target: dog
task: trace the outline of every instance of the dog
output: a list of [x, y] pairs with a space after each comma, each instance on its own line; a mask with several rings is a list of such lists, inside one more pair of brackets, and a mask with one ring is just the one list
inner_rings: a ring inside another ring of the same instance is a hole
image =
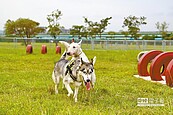
[[[64, 41], [59, 41], [60, 43], [64, 45], [66, 49], [64, 53], [65, 54], [66, 53], [67, 54], [65, 58], [67, 59], [68, 57], [72, 57], [71, 61], [72, 60], [75, 60], [81, 58], [82, 58], [83, 61], [89, 63], [90, 62], [84, 52], [82, 51], [81, 46], [82, 40], [78, 43], [73, 42], [70, 44]], [[91, 82], [93, 89], [96, 81], [95, 69], [92, 74], [91, 81]], [[93, 61], [94, 64], [96, 60], [96, 56], [95, 55], [93, 59], [94, 63]], [[75, 72], [74, 73], [75, 75]]]
[[88, 62], [89, 62], [88, 58], [87, 57], [83, 51], [82, 52], [81, 46], [82, 40], [78, 43], [73, 42], [70, 44], [64, 41], [58, 41], [65, 46], [66, 50], [67, 56], [72, 56], [74, 58], [79, 58], [77, 57], [83, 58], [83, 61]]
[[[90, 90], [90, 86], [92, 86], [94, 89], [94, 84], [96, 80], [95, 74], [94, 65], [96, 61], [96, 57], [94, 57], [90, 62], [88, 59], [85, 54], [80, 47], [81, 47], [81, 41], [78, 43], [72, 43], [70, 44], [66, 42], [62, 41], [59, 42], [63, 44], [64, 44], [66, 48], [65, 52], [63, 54], [60, 59], [56, 64], [53, 72], [52, 75], [53, 80], [55, 84], [55, 92], [57, 95], [58, 91], [58, 87], [60, 79], [61, 78], [63, 79], [63, 83], [65, 86], [68, 92], [68, 95], [66, 96], [69, 96], [74, 93], [73, 92], [70, 86], [70, 83], [74, 83], [75, 85], [75, 92], [74, 94], [75, 102], [77, 102], [77, 98], [78, 90], [79, 86], [84, 82], [85, 86], [86, 86], [87, 90]], [[72, 56], [73, 57], [70, 62], [67, 60], [68, 56]], [[90, 84], [91, 82], [91, 85]]]
[[[73, 98], [75, 99], [75, 102], [77, 102], [77, 98], [79, 86], [84, 82], [85, 85], [87, 90], [90, 90], [91, 85], [90, 85], [92, 74], [94, 70], [94, 65], [96, 60], [93, 59], [89, 62], [84, 62], [81, 57], [81, 59], [77, 59], [73, 61], [66, 60], [64, 55], [55, 65], [54, 72], [53, 70], [52, 77], [55, 84], [55, 92], [57, 95], [58, 91], [58, 86], [61, 78], [63, 79], [63, 83], [68, 92], [67, 96], [69, 96], [74, 93], [73, 92], [70, 86], [71, 83], [73, 83], [75, 87], [75, 90]], [[76, 76], [73, 76], [72, 72], [76, 71]]]

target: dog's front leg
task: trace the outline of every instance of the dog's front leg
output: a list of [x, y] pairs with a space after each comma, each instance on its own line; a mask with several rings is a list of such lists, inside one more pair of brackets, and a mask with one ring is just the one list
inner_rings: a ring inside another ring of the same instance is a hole
[[77, 102], [77, 98], [79, 87], [82, 83], [76, 82], [75, 83], [75, 90], [74, 97], [72, 97], [76, 100], [74, 101]]
[[77, 101], [77, 96], [79, 88], [79, 86], [76, 86], [75, 89], [74, 97], [73, 97], [75, 101], [76, 103]]
[[67, 88], [68, 94], [67, 93], [68, 98], [72, 93], [73, 95], [73, 92], [69, 84], [71, 83], [67, 80], [65, 79], [64, 78], [63, 82], [65, 86], [66, 90]]
[[95, 85], [96, 79], [95, 71], [94, 69], [91, 77], [91, 82], [93, 89], [94, 87], [94, 83]]

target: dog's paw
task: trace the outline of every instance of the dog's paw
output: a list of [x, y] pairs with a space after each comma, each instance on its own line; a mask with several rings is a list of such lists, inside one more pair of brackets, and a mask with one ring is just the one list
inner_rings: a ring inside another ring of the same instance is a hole
[[73, 94], [73, 92], [69, 92], [67, 95], [68, 97]]
[[77, 98], [75, 98], [75, 102], [77, 102]]
[[58, 90], [57, 91], [56, 89], [55, 94], [58, 94]]

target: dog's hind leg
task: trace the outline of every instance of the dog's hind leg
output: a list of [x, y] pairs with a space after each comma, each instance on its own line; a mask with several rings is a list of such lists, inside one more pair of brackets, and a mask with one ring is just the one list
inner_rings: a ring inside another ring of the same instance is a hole
[[58, 84], [55, 84], [55, 94], [58, 94]]
[[60, 79], [60, 75], [59, 77], [55, 71], [53, 71], [52, 76], [52, 78], [55, 84], [55, 94], [58, 94], [58, 87]]

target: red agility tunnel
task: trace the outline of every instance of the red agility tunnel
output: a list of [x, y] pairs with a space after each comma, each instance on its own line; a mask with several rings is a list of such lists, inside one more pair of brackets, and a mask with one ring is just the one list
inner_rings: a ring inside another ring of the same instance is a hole
[[150, 63], [152, 59], [153, 59], [158, 55], [163, 52], [161, 51], [151, 50], [153, 51], [150, 51], [146, 53], [143, 54], [139, 60], [138, 65], [138, 75], [143, 76], [149, 76], [149, 73], [147, 69], [148, 63]]
[[[162, 53], [155, 57], [152, 62], [150, 66], [150, 74], [151, 80], [158, 81], [159, 81], [163, 80], [161, 76], [161, 75], [165, 75], [165, 68], [167, 68], [167, 66], [169, 63], [173, 58], [173, 52], [164, 52], [166, 53]], [[164, 72], [161, 73], [161, 69], [163, 66], [163, 70], [162, 71]]]
[[41, 52], [42, 54], [46, 54], [47, 52], [47, 46], [46, 45], [42, 45]]
[[166, 84], [171, 87], [173, 87], [173, 58], [169, 63], [166, 69], [165, 75], [166, 79]]
[[27, 45], [26, 49], [26, 53], [29, 54], [33, 53], [33, 50], [32, 45]]
[[61, 47], [60, 46], [56, 46], [56, 54], [61, 54]]

